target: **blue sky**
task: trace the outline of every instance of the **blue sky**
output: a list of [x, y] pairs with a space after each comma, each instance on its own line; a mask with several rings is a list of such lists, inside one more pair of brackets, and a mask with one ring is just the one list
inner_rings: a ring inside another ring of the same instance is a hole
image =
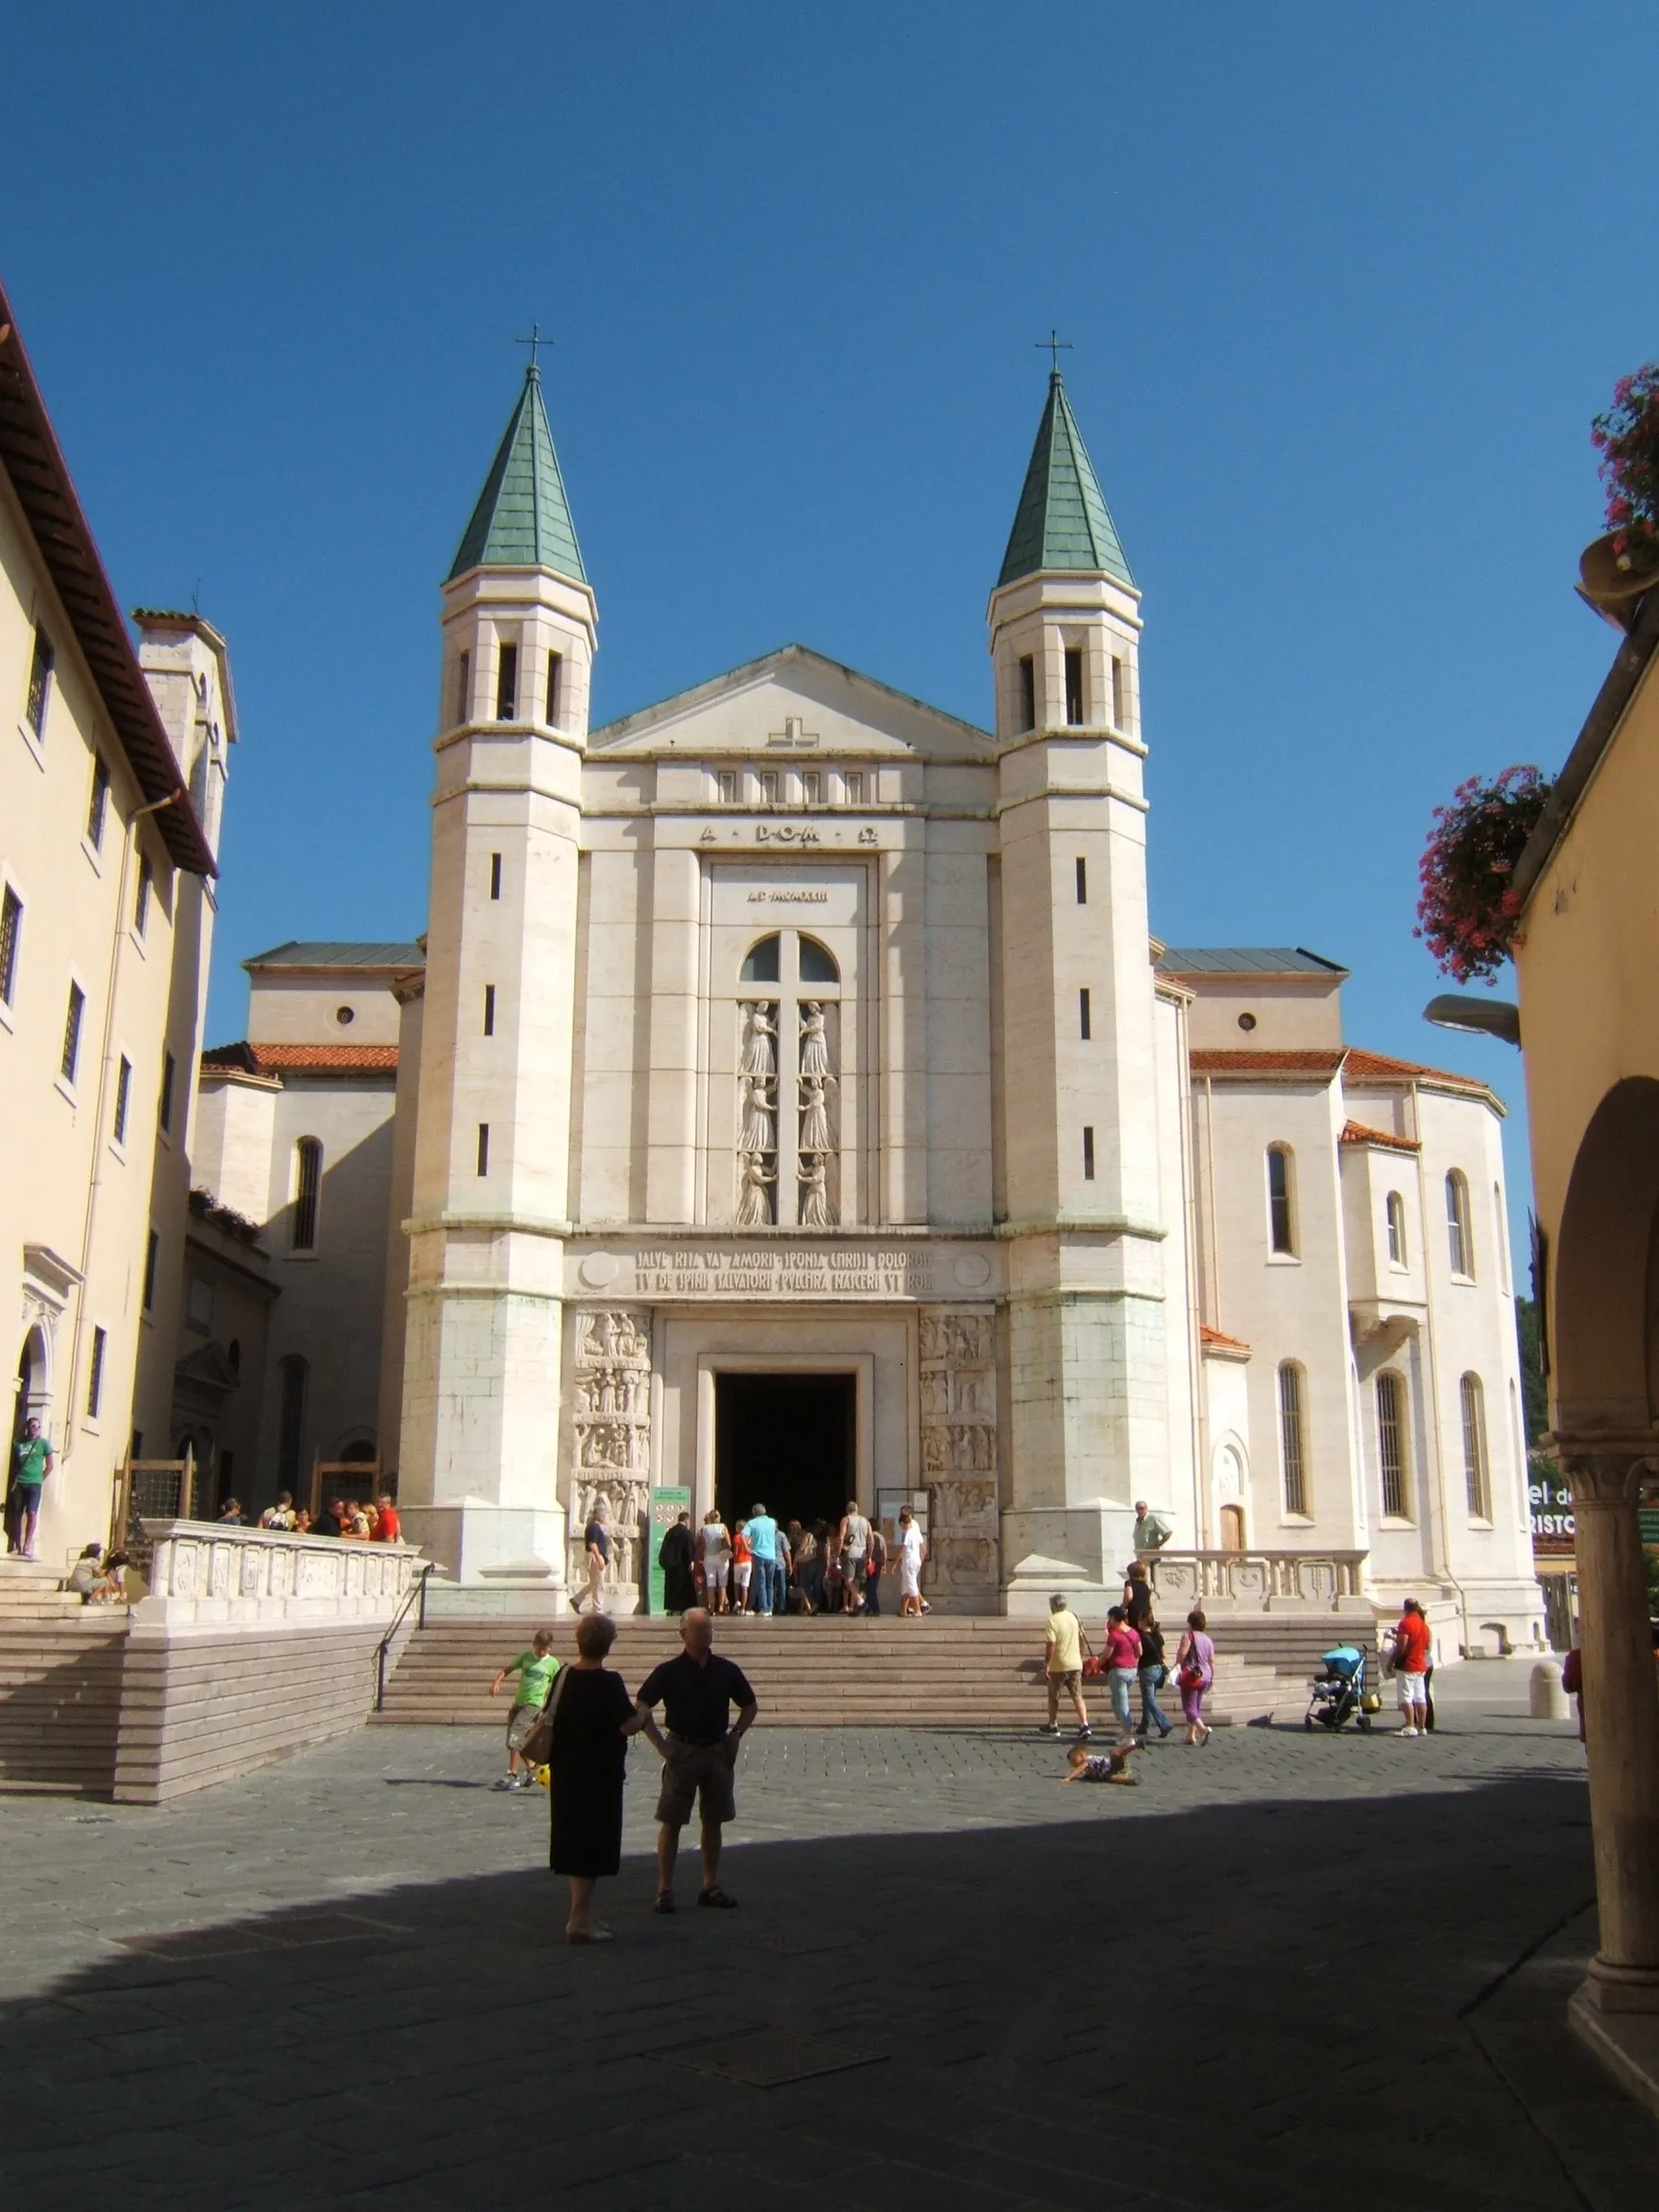
[[1412, 932], [1416, 860], [1433, 805], [1468, 772], [1563, 759], [1616, 643], [1569, 589], [1601, 512], [1587, 427], [1617, 376], [1659, 349], [1644, 260], [1659, 186], [1619, 118], [1645, 9], [1111, 5], [535, 6], [173, 7], [162, 15], [61, 1], [8, 22], [8, 141], [0, 266], [123, 603], [199, 603], [231, 640], [243, 732], [230, 793], [211, 1033], [243, 1031], [243, 956], [286, 937], [412, 935], [423, 923], [439, 585], [514, 397], [532, 317], [559, 337], [545, 369], [550, 414], [602, 619], [595, 714], [611, 717], [795, 637], [975, 720], [990, 713], [983, 617], [1045, 391], [1038, 338], [1058, 323], [1073, 401], [1143, 593], [1154, 927], [1172, 943], [1303, 943], [1345, 962], [1350, 1039], [1486, 1075], [1506, 1095], [1517, 1214], [1526, 1200], [1519, 1059], [1505, 1047], [1426, 1030], [1418, 1014], [1438, 982]]

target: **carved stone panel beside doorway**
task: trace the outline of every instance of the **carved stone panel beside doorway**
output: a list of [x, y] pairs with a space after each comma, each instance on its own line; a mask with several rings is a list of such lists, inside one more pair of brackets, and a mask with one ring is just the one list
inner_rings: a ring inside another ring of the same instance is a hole
[[999, 1584], [995, 1320], [988, 1311], [926, 1308], [920, 1314], [920, 1375], [923, 1477], [930, 1501], [929, 1552], [934, 1588], [942, 1595], [959, 1594], [981, 1599]]
[[583, 1579], [581, 1536], [602, 1501], [609, 1510], [613, 1551], [605, 1587], [627, 1598], [640, 1590], [649, 1510], [651, 1422], [651, 1317], [647, 1310], [622, 1309], [579, 1309], [576, 1313], [572, 1394], [572, 1465], [570, 1485], [572, 1586]]

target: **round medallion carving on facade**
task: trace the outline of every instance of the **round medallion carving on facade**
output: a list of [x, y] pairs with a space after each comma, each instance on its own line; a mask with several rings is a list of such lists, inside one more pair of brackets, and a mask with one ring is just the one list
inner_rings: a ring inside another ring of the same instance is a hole
[[593, 1253], [586, 1257], [580, 1264], [579, 1273], [583, 1283], [591, 1288], [602, 1288], [613, 1281], [618, 1271], [619, 1262], [613, 1255], [602, 1253]]
[[964, 1254], [955, 1261], [954, 1271], [956, 1282], [965, 1288], [975, 1288], [981, 1286], [988, 1281], [991, 1270], [988, 1261], [980, 1254]]

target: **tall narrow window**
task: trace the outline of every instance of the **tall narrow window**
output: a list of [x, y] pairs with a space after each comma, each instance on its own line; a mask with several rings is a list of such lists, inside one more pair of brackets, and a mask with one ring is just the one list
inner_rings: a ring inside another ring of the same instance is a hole
[[1388, 1258], [1393, 1266], [1404, 1267], [1407, 1264], [1407, 1249], [1405, 1202], [1402, 1193], [1390, 1190], [1385, 1199], [1385, 1216]]
[[476, 1171], [479, 1177], [487, 1177], [489, 1170], [490, 1140], [490, 1125], [486, 1123], [477, 1124]]
[[455, 723], [460, 724], [469, 721], [470, 705], [470, 656], [469, 651], [463, 651], [458, 655], [456, 674]]
[[112, 1122], [112, 1136], [117, 1144], [125, 1143], [130, 1105], [132, 1068], [130, 1061], [123, 1055], [119, 1060]]
[[107, 1333], [103, 1328], [94, 1326], [92, 1336], [87, 1382], [86, 1419], [97, 1419], [100, 1410], [107, 1348]]
[[1385, 1369], [1378, 1374], [1376, 1383], [1380, 1480], [1382, 1513], [1385, 1518], [1407, 1519], [1409, 1503], [1406, 1449], [1405, 1394], [1403, 1380], [1397, 1372]]
[[821, 773], [816, 771], [804, 772], [802, 781], [803, 802], [809, 806], [821, 804], [822, 792], [822, 780]]
[[316, 1249], [323, 1161], [323, 1146], [318, 1139], [307, 1137], [300, 1140], [295, 1146], [295, 1190], [290, 1246], [296, 1253]]
[[1269, 1209], [1270, 1249], [1276, 1255], [1294, 1256], [1296, 1249], [1295, 1234], [1293, 1172], [1291, 1153], [1286, 1145], [1270, 1146], [1266, 1156], [1267, 1183]]
[[1085, 858], [1080, 856], [1075, 859], [1075, 891], [1076, 902], [1081, 905], [1088, 903], [1087, 864]]
[[1308, 1498], [1301, 1369], [1292, 1362], [1285, 1362], [1278, 1368], [1279, 1405], [1284, 1490], [1284, 1509], [1286, 1515], [1307, 1517]]
[[483, 1035], [493, 1036], [494, 1032], [495, 1003], [495, 987], [492, 984], [484, 987]]
[[1095, 1171], [1094, 1163], [1094, 1131], [1093, 1126], [1086, 1125], [1083, 1130], [1083, 1174], [1085, 1180], [1094, 1180]]
[[133, 927], [141, 938], [146, 930], [153, 886], [153, 870], [148, 856], [140, 854], [134, 906]]
[[110, 779], [108, 767], [102, 755], [94, 754], [86, 832], [87, 842], [96, 850], [101, 849], [108, 805]]
[[517, 644], [502, 643], [498, 649], [497, 689], [495, 718], [502, 721], [514, 719], [517, 708]]
[[490, 877], [490, 898], [493, 902], [500, 900], [502, 889], [502, 854], [494, 852], [491, 856]]
[[23, 909], [20, 899], [8, 884], [0, 893], [0, 1000], [9, 1006], [12, 1004], [16, 982]]
[[1472, 1279], [1475, 1271], [1467, 1180], [1460, 1171], [1454, 1169], [1445, 1178], [1445, 1190], [1450, 1262], [1453, 1275]]
[[1081, 726], [1085, 721], [1084, 672], [1084, 657], [1081, 648], [1067, 648], [1064, 657], [1066, 707], [1066, 720], [1069, 726]]
[[293, 1494], [298, 1492], [305, 1419], [308, 1373], [307, 1362], [299, 1355], [289, 1355], [279, 1361], [280, 1386], [277, 1454], [277, 1483]]
[[1035, 661], [1033, 656], [1024, 656], [1019, 660], [1018, 669], [1020, 727], [1022, 732], [1035, 730], [1037, 720]]
[[737, 778], [735, 770], [729, 769], [718, 771], [718, 794], [721, 804], [734, 804], [737, 798]]
[[1092, 1034], [1091, 993], [1087, 987], [1079, 990], [1079, 1007], [1080, 1036], [1083, 1041], [1090, 1041]]
[[1479, 1378], [1472, 1372], [1461, 1376], [1459, 1386], [1467, 1507], [1470, 1518], [1490, 1520], [1490, 1494], [1482, 1387]]
[[158, 1123], [162, 1131], [170, 1132], [172, 1116], [176, 1070], [176, 1063], [170, 1051], [164, 1051], [161, 1088], [158, 1108]]
[[43, 736], [55, 660], [54, 648], [44, 630], [37, 627], [35, 633], [26, 705], [26, 716], [29, 729], [37, 739]]
[[864, 778], [862, 772], [849, 771], [843, 777], [843, 786], [846, 803], [851, 805], [862, 805], [864, 799]]
[[1126, 702], [1125, 666], [1121, 657], [1114, 656], [1112, 660], [1112, 690], [1113, 727], [1121, 730], [1126, 728]]
[[761, 803], [770, 806], [776, 806], [779, 799], [779, 777], [776, 771], [762, 771], [759, 778]]
[[153, 1310], [156, 1282], [159, 1247], [159, 1232], [153, 1228], [149, 1232], [146, 1246], [141, 1296], [142, 1310], [147, 1312]]
[[77, 984], [71, 982], [69, 989], [60, 1073], [66, 1082], [73, 1084], [76, 1078], [85, 1000], [84, 994]]
[[559, 727], [563, 708], [562, 689], [562, 656], [558, 651], [550, 649], [547, 657], [545, 720], [549, 726]]

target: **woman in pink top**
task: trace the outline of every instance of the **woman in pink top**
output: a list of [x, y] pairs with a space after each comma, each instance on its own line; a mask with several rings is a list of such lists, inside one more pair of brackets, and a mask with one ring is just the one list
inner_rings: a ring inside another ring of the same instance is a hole
[[1188, 1615], [1187, 1629], [1180, 1642], [1177, 1657], [1177, 1678], [1187, 1728], [1186, 1746], [1207, 1743], [1213, 1731], [1202, 1718], [1203, 1698], [1214, 1683], [1214, 1647], [1207, 1633], [1206, 1616], [1197, 1608]]
[[1130, 1710], [1131, 1694], [1138, 1683], [1141, 1647], [1139, 1634], [1129, 1625], [1123, 1607], [1115, 1607], [1108, 1612], [1103, 1640], [1103, 1653], [1112, 1706], [1118, 1724], [1121, 1742], [1135, 1742]]

